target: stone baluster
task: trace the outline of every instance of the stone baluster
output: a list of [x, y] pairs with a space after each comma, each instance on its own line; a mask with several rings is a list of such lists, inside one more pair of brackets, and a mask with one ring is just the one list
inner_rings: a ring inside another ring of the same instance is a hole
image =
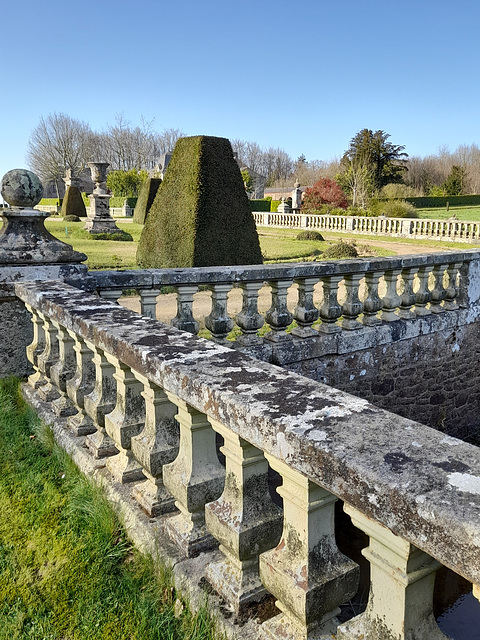
[[116, 403], [113, 411], [105, 415], [105, 431], [112, 439], [120, 453], [108, 459], [106, 465], [115, 480], [121, 483], [126, 483], [145, 479], [140, 463], [135, 458], [131, 449], [131, 438], [139, 434], [145, 426], [145, 403], [142, 395], [143, 385], [133, 373], [130, 367], [123, 363], [115, 356], [105, 353], [106, 359], [116, 368], [113, 376], [116, 381]]
[[344, 276], [344, 281], [346, 289], [346, 299], [343, 305], [342, 312], [343, 317], [342, 322], [342, 328], [348, 330], [354, 330], [362, 328], [362, 324], [358, 320], [358, 316], [363, 312], [363, 305], [359, 297], [359, 290], [360, 282], [365, 274], [361, 272], [359, 273], [348, 274]]
[[397, 292], [397, 283], [398, 277], [401, 272], [401, 269], [393, 269], [384, 271], [384, 278], [386, 285], [386, 293], [382, 300], [383, 305], [381, 315], [383, 321], [391, 322], [400, 319], [396, 312], [402, 302], [401, 297]]
[[123, 290], [121, 289], [109, 289], [107, 290], [103, 290], [99, 291], [99, 293], [100, 297], [104, 299], [114, 303], [118, 303], [118, 299], [122, 296]]
[[237, 614], [244, 610], [249, 603], [261, 600], [267, 593], [259, 578], [259, 554], [274, 547], [278, 543], [282, 530], [282, 512], [271, 500], [268, 485], [268, 464], [262, 452], [217, 421], [210, 419], [213, 428], [224, 437], [224, 445], [221, 449], [226, 458], [225, 479], [225, 488], [219, 499], [206, 505], [205, 514], [207, 528], [220, 543], [220, 549], [225, 556], [221, 561], [209, 565], [206, 578], [214, 588], [234, 609]]
[[447, 279], [446, 294], [444, 302], [444, 310], [455, 310], [459, 308], [456, 299], [458, 292], [457, 281], [457, 277], [459, 270], [462, 265], [461, 263], [450, 263], [448, 266], [446, 274], [447, 274]]
[[370, 536], [370, 545], [361, 552], [370, 561], [370, 592], [366, 612], [343, 624], [338, 628], [336, 639], [341, 640], [358, 640], [362, 638], [372, 638], [384, 640], [409, 640], [413, 638], [423, 638], [430, 640], [446, 640], [447, 636], [440, 631], [433, 616], [432, 607], [435, 572], [440, 565], [437, 561], [393, 533], [381, 524], [377, 523], [350, 506], [346, 505], [345, 510], [352, 518], [353, 524]]
[[216, 541], [208, 531], [205, 524], [205, 504], [218, 498], [223, 490], [225, 472], [218, 460], [215, 441], [215, 433], [205, 415], [199, 412], [171, 393], [167, 392], [167, 396], [178, 408], [176, 419], [180, 426], [180, 442], [178, 456], [173, 462], [164, 466], [163, 470], [165, 486], [175, 499], [175, 505], [181, 514], [169, 518], [165, 525], [168, 534], [185, 556], [191, 557], [216, 545]]
[[77, 410], [77, 414], [69, 417], [67, 424], [76, 436], [82, 436], [95, 432], [95, 427], [91, 419], [84, 413], [84, 400], [85, 396], [92, 392], [95, 386], [95, 365], [93, 362], [93, 353], [84, 340], [69, 329], [68, 332], [74, 341], [73, 349], [76, 355], [76, 370], [73, 378], [68, 379], [66, 383], [66, 390], [68, 396], [75, 406]]
[[59, 392], [55, 385], [52, 384], [50, 374], [51, 368], [59, 361], [59, 349], [57, 337], [57, 330], [50, 320], [39, 312], [39, 316], [43, 319], [43, 323], [45, 340], [45, 349], [38, 355], [37, 362], [38, 369], [43, 376], [46, 383], [40, 386], [37, 391], [39, 397], [45, 402], [50, 402], [59, 397]]
[[366, 273], [365, 278], [365, 288], [366, 286], [365, 298], [363, 304], [363, 317], [362, 321], [365, 326], [375, 326], [381, 324], [381, 320], [377, 315], [382, 308], [383, 304], [378, 292], [379, 283], [380, 279], [383, 275], [383, 271], [375, 271]]
[[413, 311], [413, 306], [416, 301], [416, 296], [413, 290], [413, 283], [416, 273], [417, 268], [406, 268], [401, 271], [401, 276], [403, 283], [403, 292], [401, 295], [401, 302], [398, 314], [399, 317], [405, 319], [410, 319], [415, 317], [415, 313]]
[[140, 297], [141, 313], [143, 315], [151, 318], [155, 320], [156, 318], [156, 313], [157, 297], [162, 292], [158, 289], [140, 289], [139, 292]]
[[443, 284], [445, 272], [448, 266], [446, 263], [441, 265], [436, 265], [433, 269], [433, 287], [431, 293], [430, 311], [433, 313], [441, 313], [445, 310], [442, 304], [447, 295], [447, 290]]
[[433, 266], [425, 265], [419, 268], [417, 275], [420, 285], [416, 295], [415, 312], [417, 316], [425, 316], [430, 314], [430, 310], [425, 307], [432, 300], [432, 295], [429, 289], [428, 284], [430, 274], [433, 270]]
[[359, 576], [359, 568], [353, 561], [342, 555], [336, 546], [334, 528], [334, 505], [337, 498], [281, 461], [266, 455], [271, 466], [282, 475], [283, 485], [276, 490], [283, 497], [284, 521], [282, 537], [277, 547], [260, 555], [260, 575], [265, 588], [278, 598], [276, 605], [283, 613], [262, 624], [262, 637], [271, 639], [308, 640], [315, 638], [326, 638], [335, 631], [337, 624], [336, 615], [340, 612], [339, 605], [346, 602], [356, 593]]
[[114, 443], [105, 430], [105, 415], [111, 412], [115, 406], [116, 392], [116, 382], [114, 378], [114, 367], [107, 359], [104, 351], [92, 343], [87, 342], [87, 346], [92, 350], [95, 369], [95, 382], [93, 390], [84, 398], [84, 408], [88, 418], [91, 422], [93, 428], [89, 430], [85, 444], [96, 459], [108, 457], [116, 454], [117, 450]]
[[265, 320], [270, 326], [271, 331], [266, 334], [265, 338], [274, 342], [279, 342], [291, 338], [285, 331], [292, 321], [293, 316], [288, 309], [287, 304], [287, 293], [289, 288], [292, 284], [292, 280], [276, 280], [267, 282], [271, 288], [272, 302], [270, 309], [265, 313]]
[[342, 308], [338, 302], [338, 287], [344, 276], [322, 276], [323, 298], [323, 302], [320, 308], [319, 312], [322, 323], [318, 330], [323, 333], [335, 333], [342, 330], [335, 322], [342, 316]]
[[57, 322], [52, 319], [52, 323], [56, 329], [59, 348], [59, 361], [51, 367], [50, 372], [51, 381], [55, 385], [61, 395], [52, 402], [52, 407], [55, 413], [58, 417], [65, 417], [73, 415], [77, 413], [77, 409], [68, 397], [66, 384], [68, 380], [74, 376], [76, 368], [76, 355], [73, 347], [75, 343], [73, 339], [66, 329]]
[[227, 343], [226, 337], [234, 327], [234, 321], [228, 315], [227, 310], [228, 294], [232, 287], [232, 284], [215, 284], [208, 287], [212, 293], [212, 302], [211, 313], [205, 319], [205, 327], [211, 332], [214, 341], [220, 343]]
[[293, 317], [297, 324], [292, 330], [292, 334], [303, 338], [318, 334], [312, 327], [312, 324], [319, 318], [319, 310], [314, 306], [313, 297], [314, 288], [318, 281], [318, 278], [307, 278], [297, 278], [294, 280], [298, 287], [298, 301], [294, 311]]
[[175, 510], [174, 498], [166, 489], [163, 482], [163, 466], [173, 461], [178, 453], [179, 430], [175, 417], [177, 406], [171, 403], [163, 390], [138, 372], [133, 371], [134, 375], [143, 385], [142, 395], [145, 402], [145, 427], [139, 434], [131, 438], [131, 450], [136, 460], [141, 464], [143, 473], [147, 479], [143, 482], [136, 484], [132, 491], [132, 495], [151, 518]]
[[32, 316], [33, 332], [33, 340], [27, 347], [26, 351], [28, 360], [32, 365], [35, 372], [28, 377], [28, 384], [34, 389], [38, 389], [41, 385], [46, 384], [47, 380], [38, 368], [38, 356], [45, 350], [45, 336], [43, 320], [37, 312], [37, 310], [33, 309], [30, 305], [26, 304], [26, 307]]
[[177, 295], [177, 314], [175, 318], [171, 320], [170, 324], [179, 329], [194, 334], [198, 334], [199, 324], [193, 317], [193, 298], [198, 289], [197, 285], [183, 285], [175, 287]]
[[264, 283], [252, 282], [240, 283], [242, 291], [242, 308], [240, 312], [235, 318], [237, 324], [242, 331], [242, 335], [237, 338], [236, 342], [243, 346], [248, 346], [260, 342], [260, 339], [257, 334], [258, 330], [262, 328], [264, 323], [264, 317], [258, 311], [258, 299], [259, 291], [262, 287]]

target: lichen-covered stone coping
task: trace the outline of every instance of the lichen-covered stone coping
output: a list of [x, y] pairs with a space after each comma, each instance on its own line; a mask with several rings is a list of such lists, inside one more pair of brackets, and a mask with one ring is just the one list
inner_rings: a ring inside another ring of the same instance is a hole
[[361, 511], [428, 553], [475, 584], [480, 585], [480, 449], [444, 435], [432, 429], [377, 408], [356, 397], [246, 356], [237, 351], [190, 335], [58, 282], [16, 284], [16, 293], [25, 302], [118, 358], [162, 387], [223, 424], [259, 448], [280, 459]]
[[343, 275], [351, 273], [363, 273], [375, 271], [385, 271], [391, 269], [401, 269], [423, 265], [438, 265], [454, 263], [464, 263], [480, 259], [480, 250], [468, 250], [460, 252], [447, 252], [409, 255], [394, 257], [332, 261], [240, 266], [205, 267], [182, 269], [156, 269], [117, 271], [106, 271], [90, 272], [88, 278], [76, 281], [71, 279], [69, 283], [88, 291], [101, 290], [111, 288], [126, 288], [130, 287], [151, 288], [184, 284], [203, 284], [248, 282], [309, 277], [319, 277], [329, 275]]

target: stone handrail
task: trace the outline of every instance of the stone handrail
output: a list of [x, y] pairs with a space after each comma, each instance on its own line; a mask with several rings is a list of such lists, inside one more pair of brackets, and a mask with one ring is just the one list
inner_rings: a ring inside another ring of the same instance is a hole
[[418, 239], [440, 240], [471, 243], [480, 243], [480, 222], [454, 220], [406, 219], [379, 217], [346, 216], [264, 212], [253, 212], [257, 226], [266, 227], [309, 229], [342, 233], [372, 235], [382, 235]]
[[[102, 297], [115, 301], [127, 290], [136, 289], [140, 295], [142, 314], [155, 318], [157, 298], [164, 286], [173, 286], [177, 294], [177, 316], [170, 321], [173, 326], [194, 333], [198, 332], [200, 322], [194, 317], [193, 297], [201, 285], [212, 291], [211, 313], [205, 319], [205, 325], [217, 342], [224, 342], [236, 323], [238, 335], [233, 336], [239, 346], [250, 347], [261, 344], [276, 344], [299, 339], [345, 334], [401, 319], [411, 319], [458, 309], [469, 304], [464, 301], [467, 276], [472, 264], [478, 264], [480, 252], [471, 250], [463, 252], [453, 252], [385, 258], [229, 267], [90, 272], [87, 278], [69, 278], [68, 283], [86, 290], [98, 292]], [[233, 321], [228, 312], [228, 293], [234, 285], [242, 289], [243, 307]], [[265, 283], [270, 287], [272, 300], [270, 309], [263, 315], [258, 310], [259, 290]], [[321, 284], [324, 299], [318, 309], [313, 300], [314, 286]], [[297, 287], [296, 306], [288, 308], [287, 293], [294, 283]], [[261, 338], [256, 335], [266, 322], [271, 330]], [[344, 287], [344, 300], [340, 303], [338, 297], [339, 285]], [[383, 285], [383, 294], [379, 293], [379, 283]], [[293, 321], [297, 325], [293, 328], [289, 327]]]
[[[35, 370], [28, 383], [62, 415], [69, 415], [70, 428], [79, 436], [87, 435], [86, 444], [95, 457], [108, 456], [107, 466], [117, 481], [132, 484], [132, 495], [153, 517], [172, 510], [173, 498], [179, 511], [165, 525], [170, 538], [187, 557], [219, 541], [224, 559], [208, 567], [206, 578], [236, 611], [270, 591], [278, 599], [282, 614], [260, 625], [260, 637], [311, 638], [335, 632], [337, 638], [380, 637], [384, 640], [412, 637], [434, 639], [445, 638], [435, 623], [431, 611], [434, 573], [440, 562], [478, 586], [480, 582], [480, 449], [380, 409], [356, 397], [254, 359], [234, 350], [178, 331], [59, 282], [16, 284], [16, 293], [32, 314], [35, 337], [27, 352]], [[338, 606], [354, 594], [358, 575], [355, 564], [340, 553], [335, 544], [333, 502], [341, 497], [354, 523], [371, 537], [365, 555], [371, 564], [371, 594], [366, 612], [337, 628], [335, 617]], [[283, 522], [266, 491], [267, 463], [282, 476]], [[225, 470], [219, 464], [215, 448], [215, 430], [224, 438]], [[382, 591], [395, 594], [385, 607]], [[180, 427], [180, 440], [175, 433], [173, 415]], [[408, 606], [414, 596], [415, 607]]]

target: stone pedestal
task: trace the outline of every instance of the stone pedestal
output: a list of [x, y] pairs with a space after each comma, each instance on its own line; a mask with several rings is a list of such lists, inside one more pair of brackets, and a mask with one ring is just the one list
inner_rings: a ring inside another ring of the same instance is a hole
[[79, 263], [87, 259], [86, 255], [74, 251], [72, 247], [53, 237], [44, 227], [44, 223], [49, 213], [32, 209], [40, 200], [44, 189], [36, 175], [26, 170], [13, 170], [3, 176], [1, 192], [4, 198], [12, 207], [0, 209], [4, 224], [0, 232], [0, 321], [2, 328], [0, 339], [0, 377], [11, 375], [24, 376], [31, 373], [32, 369], [26, 355], [26, 347], [32, 340], [32, 325], [24, 304], [17, 299], [14, 292], [14, 283], [31, 280], [54, 280], [87, 273], [87, 267]]
[[106, 176], [109, 163], [90, 162], [88, 165], [91, 170], [92, 179], [95, 184], [95, 188], [93, 192], [89, 197], [90, 203], [90, 207], [87, 213], [87, 220], [84, 228], [91, 233], [111, 233], [119, 230], [110, 214], [109, 203], [111, 197], [106, 190]]

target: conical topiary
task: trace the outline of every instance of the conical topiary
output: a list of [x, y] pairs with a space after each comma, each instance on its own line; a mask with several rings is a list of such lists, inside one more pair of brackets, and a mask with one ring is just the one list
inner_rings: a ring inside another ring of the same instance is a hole
[[156, 268], [256, 264], [262, 263], [262, 257], [254, 220], [249, 204], [241, 174], [229, 141], [224, 138], [204, 136], [181, 138], [176, 145], [161, 187], [149, 212], [140, 240], [137, 252], [137, 263], [144, 268]]
[[153, 203], [157, 192], [162, 182], [161, 178], [147, 178], [143, 183], [140, 190], [133, 217], [133, 222], [140, 224], [145, 224], [146, 218]]
[[87, 215], [86, 208], [80, 191], [78, 187], [71, 185], [67, 187], [62, 204], [61, 214], [63, 218], [69, 215], [73, 215], [81, 217], [86, 217]]

